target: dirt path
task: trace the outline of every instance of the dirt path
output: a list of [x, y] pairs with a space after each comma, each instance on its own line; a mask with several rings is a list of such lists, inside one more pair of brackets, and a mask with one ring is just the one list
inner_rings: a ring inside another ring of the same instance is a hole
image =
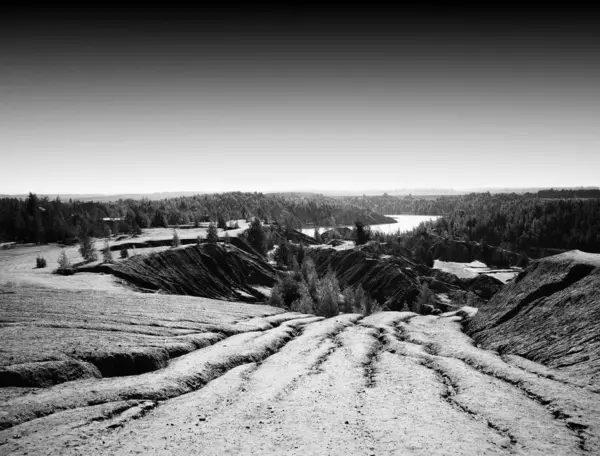
[[274, 316], [269, 327], [232, 335], [214, 344], [179, 357], [163, 369], [141, 375], [69, 382], [27, 395], [12, 398], [0, 405], [0, 415], [13, 424], [0, 433], [0, 454], [108, 455], [149, 454], [164, 455], [187, 454], [267, 454], [382, 455], [386, 454], [451, 455], [561, 455], [598, 454], [600, 450], [600, 396], [570, 382], [542, 366], [505, 359], [492, 352], [477, 349], [460, 330], [459, 316], [424, 317], [409, 313], [385, 312], [363, 318], [359, 315], [345, 315], [325, 320], [298, 315]]

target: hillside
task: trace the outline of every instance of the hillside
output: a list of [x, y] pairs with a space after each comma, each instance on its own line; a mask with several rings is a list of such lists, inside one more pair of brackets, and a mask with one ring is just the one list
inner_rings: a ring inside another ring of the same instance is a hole
[[586, 253], [575, 250], [539, 260], [530, 266], [479, 309], [478, 314], [468, 323], [467, 332], [482, 347], [497, 350], [501, 353], [517, 355], [562, 370], [583, 385], [590, 385], [595, 391], [600, 392], [600, 255]]
[[160, 290], [167, 293], [205, 297], [218, 299], [257, 302], [265, 299], [265, 295], [254, 287], [272, 286], [276, 280], [275, 271], [262, 257], [246, 252], [233, 245], [211, 244], [204, 243], [199, 246], [195, 245], [185, 246], [146, 255], [136, 255], [123, 262], [112, 264], [105, 264], [79, 269], [85, 272], [99, 272], [112, 274], [140, 288], [156, 291]]

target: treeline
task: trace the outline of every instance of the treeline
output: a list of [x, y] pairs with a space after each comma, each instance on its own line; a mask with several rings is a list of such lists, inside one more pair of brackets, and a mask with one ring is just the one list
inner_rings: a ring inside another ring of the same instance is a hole
[[[114, 202], [88, 202], [72, 201], [64, 202], [57, 198], [53, 200], [30, 193], [27, 199], [7, 198], [0, 199], [0, 239], [6, 241], [14, 240], [32, 242], [72, 242], [82, 234], [95, 237], [102, 237], [123, 232], [136, 233], [143, 228], [193, 224], [209, 221], [218, 222], [239, 219], [250, 219], [256, 217], [264, 221], [276, 221], [292, 228], [298, 228], [309, 225], [329, 226], [353, 224], [358, 219], [368, 224], [389, 223], [394, 221], [366, 207], [318, 195], [309, 198], [272, 194], [232, 192], [228, 193], [171, 198], [158, 200], [121, 200]], [[116, 219], [108, 222], [102, 220], [106, 218]]]
[[556, 189], [542, 190], [537, 192], [537, 196], [540, 198], [551, 198], [555, 199], [570, 198], [591, 198], [600, 199], [600, 189], [588, 189], [584, 188], [582, 189]]
[[430, 229], [439, 235], [457, 239], [471, 240], [501, 247], [536, 257], [545, 255], [544, 250], [555, 249], [577, 249], [594, 253], [600, 253], [600, 199], [543, 199], [530, 195], [500, 194], [496, 195], [484, 194], [469, 194], [460, 198], [452, 212], [444, 217], [421, 225], [416, 232]]

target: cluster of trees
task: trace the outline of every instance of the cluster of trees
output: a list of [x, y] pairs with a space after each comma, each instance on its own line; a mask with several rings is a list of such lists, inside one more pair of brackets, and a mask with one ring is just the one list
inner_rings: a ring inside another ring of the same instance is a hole
[[300, 265], [296, 260], [296, 266], [282, 275], [272, 290], [269, 304], [293, 311], [327, 317], [332, 317], [341, 313], [360, 313], [364, 315], [368, 315], [377, 311], [381, 310], [381, 306], [367, 294], [361, 286], [342, 289], [333, 271], [328, 271], [323, 277], [319, 277], [313, 261], [306, 257]]
[[492, 195], [485, 193], [462, 196], [451, 213], [435, 221], [423, 224], [415, 231], [431, 230], [440, 235], [458, 239], [477, 241], [536, 256], [544, 249], [578, 249], [589, 252], [600, 253], [600, 199], [546, 199], [510, 194]]
[[121, 200], [113, 202], [88, 202], [72, 201], [64, 202], [57, 198], [53, 200], [30, 193], [27, 199], [9, 198], [0, 198], [0, 240], [13, 240], [42, 243], [47, 242], [57, 242], [73, 243], [81, 232], [93, 237], [106, 237], [111, 234], [126, 233], [139, 233], [142, 228], [195, 224], [212, 221], [220, 228], [225, 228], [228, 220], [259, 218], [264, 221], [276, 221], [286, 226], [297, 228], [308, 225], [325, 226], [348, 225], [359, 219], [369, 223], [382, 223], [392, 221], [368, 208], [316, 194], [310, 197], [289, 195], [232, 192], [226, 193], [173, 198], [153, 201], [147, 199], [135, 200]]
[[272, 290], [270, 300], [271, 305], [294, 311], [328, 317], [337, 316], [340, 312], [347, 313], [359, 313], [367, 315], [382, 309], [380, 305], [368, 295], [362, 287], [347, 287], [342, 289], [334, 273], [329, 270], [324, 276], [319, 277], [314, 262], [305, 255], [303, 244], [294, 244], [287, 241], [284, 236], [280, 242], [274, 257], [283, 272]]

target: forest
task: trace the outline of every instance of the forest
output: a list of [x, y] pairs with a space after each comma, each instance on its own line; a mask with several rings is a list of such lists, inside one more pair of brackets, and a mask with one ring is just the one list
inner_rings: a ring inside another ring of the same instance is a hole
[[390, 223], [395, 221], [371, 209], [320, 195], [315, 195], [311, 198], [274, 194], [230, 192], [218, 194], [209, 194], [154, 200], [120, 200], [113, 202], [70, 201], [64, 202], [57, 198], [52, 200], [32, 193], [25, 199], [11, 198], [0, 198], [0, 241], [55, 242], [72, 243], [83, 234], [95, 237], [105, 237], [109, 234], [128, 233], [138, 233], [144, 228], [189, 225], [212, 221], [223, 227], [227, 221], [257, 217], [266, 222], [276, 222], [289, 227], [351, 225], [357, 220], [362, 220], [369, 224]]
[[600, 253], [600, 199], [590, 198], [545, 198], [523, 195], [506, 194], [492, 195], [485, 193], [461, 196], [455, 200], [453, 210], [435, 221], [422, 224], [416, 231], [431, 230], [437, 234], [455, 239], [476, 241], [526, 254], [535, 258], [557, 253], [553, 250], [564, 250], [577, 249], [593, 253]]
[[0, 198], [0, 240], [9, 241], [73, 243], [82, 234], [98, 237], [121, 233], [139, 233], [142, 228], [190, 225], [211, 221], [223, 226], [229, 220], [258, 218], [266, 222], [276, 222], [291, 228], [322, 226], [352, 225], [357, 221], [370, 225], [393, 222], [386, 214], [443, 215], [435, 221], [423, 224], [417, 231], [430, 230], [440, 235], [458, 239], [477, 241], [538, 257], [556, 250], [576, 249], [600, 254], [600, 198], [597, 190], [558, 190], [550, 189], [535, 193], [507, 194], [475, 193], [463, 195], [432, 197], [378, 195], [368, 196], [327, 197], [319, 194], [272, 194], [236, 192], [198, 195], [157, 200], [120, 200], [112, 202], [66, 201], [38, 196], [32, 193], [25, 199], [11, 198]]

